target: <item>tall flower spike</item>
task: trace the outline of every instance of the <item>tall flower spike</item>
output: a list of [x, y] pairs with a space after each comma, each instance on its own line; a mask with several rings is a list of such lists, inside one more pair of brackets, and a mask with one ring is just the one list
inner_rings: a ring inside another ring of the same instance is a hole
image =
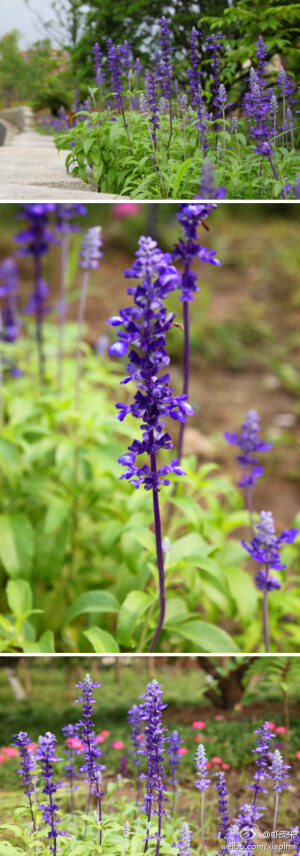
[[287, 765], [283, 760], [282, 756], [278, 749], [275, 749], [272, 760], [270, 768], [270, 775], [274, 783], [273, 788], [274, 792], [280, 794], [290, 785], [289, 778], [287, 771], [290, 769], [290, 765]]
[[252, 490], [258, 479], [263, 473], [263, 466], [258, 462], [257, 454], [268, 451], [272, 448], [272, 444], [261, 439], [260, 436], [260, 418], [257, 410], [249, 410], [246, 415], [239, 434], [235, 432], [233, 433], [227, 432], [223, 433], [226, 440], [230, 445], [238, 445], [240, 450], [237, 456], [237, 461], [240, 465], [242, 469], [242, 474], [240, 479], [238, 485], [244, 489], [246, 501], [249, 513], [251, 527], [253, 530], [253, 513]]
[[96, 702], [93, 695], [93, 690], [101, 686], [101, 684], [92, 680], [87, 673], [84, 681], [77, 683], [76, 688], [82, 688], [82, 695], [74, 702], [83, 704], [82, 711], [82, 719], [79, 720], [78, 725], [81, 731], [81, 738], [85, 746], [84, 763], [80, 768], [80, 772], [84, 774], [88, 789], [89, 797], [92, 793], [96, 796], [98, 807], [100, 828], [99, 839], [100, 846], [102, 842], [102, 810], [101, 799], [105, 792], [101, 789], [102, 779], [102, 771], [106, 769], [103, 765], [99, 764], [99, 758], [103, 755], [96, 740], [93, 718], [93, 709]]
[[4, 341], [11, 343], [15, 341], [19, 335], [20, 323], [17, 306], [19, 277], [18, 276], [18, 268], [14, 260], [10, 258], [5, 258], [0, 267], [0, 296], [2, 299], [2, 312], [3, 330], [2, 337]]
[[[133, 296], [134, 306], [120, 310], [120, 314], [109, 319], [108, 323], [126, 328], [119, 333], [119, 341], [111, 346], [109, 354], [118, 357], [125, 356], [129, 349], [128, 375], [122, 383], [135, 382], [138, 390], [132, 404], [117, 403], [118, 418], [121, 422], [128, 413], [141, 421], [142, 440], [135, 439], [127, 451], [118, 461], [127, 468], [123, 476], [138, 488], [143, 485], [146, 490], [152, 490], [160, 593], [160, 614], [151, 649], [155, 648], [163, 626], [165, 611], [165, 586], [161, 528], [158, 495], [161, 485], [169, 484], [168, 476], [172, 471], [181, 476], [182, 471], [177, 459], [157, 469], [157, 454], [160, 450], [172, 448], [172, 438], [164, 429], [166, 417], [184, 422], [187, 416], [193, 412], [186, 395], [174, 396], [170, 383], [169, 374], [160, 374], [170, 362], [166, 347], [166, 335], [173, 325], [175, 314], [166, 311], [163, 300], [179, 285], [179, 273], [171, 264], [171, 256], [162, 252], [151, 238], [141, 237], [135, 261], [130, 270], [125, 271], [125, 276], [141, 280], [138, 286], [129, 288], [127, 293]], [[146, 463], [138, 466], [135, 459], [141, 455], [148, 455], [150, 466]]]
[[162, 688], [155, 679], [147, 687], [145, 692], [141, 696], [142, 702], [141, 707], [145, 724], [145, 732], [144, 753], [147, 759], [145, 809], [147, 816], [147, 830], [144, 853], [148, 848], [148, 842], [152, 837], [149, 833], [149, 827], [152, 815], [156, 815], [158, 819], [158, 830], [156, 836], [157, 843], [156, 848], [156, 856], [159, 856], [160, 844], [162, 837], [162, 819], [166, 814], [163, 804], [167, 801], [163, 763], [165, 748], [165, 729], [162, 725], [162, 711], [166, 706], [162, 700]]
[[277, 578], [270, 575], [271, 569], [282, 571], [286, 566], [281, 563], [280, 550], [283, 543], [293, 543], [299, 531], [295, 528], [283, 531], [280, 536], [276, 536], [272, 512], [261, 511], [259, 521], [256, 525], [250, 546], [242, 539], [242, 545], [252, 557], [254, 561], [258, 562], [261, 566], [255, 578], [256, 584], [259, 589], [264, 592], [263, 609], [263, 616], [265, 647], [268, 654], [269, 650], [268, 604], [268, 593], [275, 589], [280, 589], [281, 584]]
[[181, 827], [180, 838], [177, 846], [178, 848], [177, 856], [192, 856], [191, 846], [191, 840], [192, 836], [190, 828], [188, 824], [185, 821]]
[[[271, 732], [268, 720], [262, 726], [255, 731], [256, 739], [256, 745], [252, 752], [256, 755], [255, 762], [255, 771], [252, 784], [245, 786], [253, 792], [253, 800], [252, 804], [245, 803], [240, 809], [235, 822], [241, 832], [246, 825], [249, 837], [243, 845], [243, 850], [247, 856], [254, 856], [256, 844], [255, 833], [255, 823], [264, 815], [265, 807], [257, 801], [261, 795], [269, 793], [264, 785], [265, 779], [270, 778], [269, 769], [269, 757], [275, 735]], [[250, 834], [253, 827], [253, 835]]]
[[32, 795], [34, 792], [34, 784], [37, 777], [37, 765], [34, 757], [28, 748], [30, 744], [30, 739], [27, 732], [20, 732], [16, 735], [14, 735], [14, 745], [18, 747], [20, 758], [20, 766], [17, 772], [21, 777], [24, 789], [24, 793], [28, 797], [30, 809], [31, 819], [34, 832], [35, 830], [35, 825], [32, 801]]
[[215, 184], [214, 173], [214, 166], [212, 161], [209, 157], [205, 157], [202, 166], [201, 180], [200, 183], [199, 192], [196, 199], [203, 200], [218, 200], [226, 197], [226, 191], [225, 187], [221, 186], [218, 189]]
[[204, 805], [205, 793], [208, 789], [211, 781], [207, 773], [207, 759], [205, 749], [203, 744], [199, 744], [196, 752], [195, 761], [197, 776], [195, 783], [196, 788], [201, 792], [201, 834], [202, 842], [203, 856], [206, 854], [204, 828]]
[[41, 763], [41, 774], [44, 781], [43, 793], [48, 796], [49, 802], [40, 805], [45, 823], [49, 826], [48, 838], [53, 840], [50, 849], [55, 856], [57, 852], [57, 841], [58, 835], [66, 835], [66, 833], [60, 833], [57, 828], [60, 821], [56, 816], [59, 806], [55, 803], [53, 798], [59, 786], [60, 782], [55, 782], [54, 775], [54, 766], [56, 762], [60, 760], [57, 756], [56, 751], [56, 745], [57, 741], [55, 735], [48, 731], [44, 736], [39, 737], [36, 757]]
[[45, 314], [49, 311], [48, 304], [49, 288], [42, 275], [42, 257], [48, 252], [50, 244], [58, 242], [49, 226], [50, 215], [55, 211], [55, 203], [23, 203], [21, 207], [21, 212], [17, 215], [17, 219], [27, 219], [28, 227], [16, 235], [16, 241], [24, 246], [18, 251], [17, 255], [27, 255], [32, 256], [34, 265], [34, 289], [25, 309], [26, 313], [35, 315], [36, 338], [40, 381], [44, 381], [45, 363], [43, 340], [43, 321]]
[[171, 46], [171, 32], [169, 28], [169, 21], [164, 16], [159, 20], [161, 32], [161, 37], [159, 41], [161, 48], [161, 82], [162, 92], [169, 104], [169, 111], [170, 131], [167, 146], [167, 152], [168, 154], [173, 131], [172, 114], [172, 83]]
[[76, 356], [75, 404], [77, 411], [80, 405], [80, 394], [81, 372], [82, 361], [81, 346], [86, 301], [90, 272], [92, 270], [97, 270], [99, 266], [99, 262], [103, 255], [102, 250], [102, 231], [100, 226], [95, 226], [87, 230], [79, 255], [79, 266], [84, 270], [82, 281], [81, 292], [78, 313], [78, 332]]
[[216, 788], [218, 792], [218, 809], [220, 816], [220, 821], [218, 834], [218, 838], [224, 840], [224, 845], [221, 852], [224, 854], [228, 852], [227, 843], [227, 838], [230, 827], [230, 821], [228, 809], [228, 792], [225, 779], [225, 775], [222, 771], [217, 774], [217, 779]]
[[168, 782], [171, 786], [173, 791], [173, 795], [172, 814], [174, 814], [176, 801], [176, 786], [179, 782], [178, 773], [178, 768], [180, 763], [180, 759], [179, 750], [184, 741], [182, 740], [178, 731], [174, 730], [168, 738], [167, 736], [167, 753], [169, 765], [170, 773]]
[[[198, 228], [206, 220], [214, 206], [208, 203], [204, 204], [196, 203], [181, 204], [176, 217], [182, 226], [183, 236], [175, 246], [173, 253], [173, 259], [181, 259], [184, 265], [179, 287], [181, 292], [180, 298], [183, 302], [184, 330], [184, 351], [183, 374], [183, 394], [187, 396], [189, 392], [190, 337], [189, 332], [189, 302], [193, 300], [194, 294], [199, 290], [197, 273], [191, 270], [192, 264], [198, 259], [202, 262], [220, 266], [220, 262], [215, 256], [215, 250], [210, 251], [201, 245], [198, 235]], [[183, 452], [184, 426], [182, 422], [179, 434], [178, 456], [180, 462]]]

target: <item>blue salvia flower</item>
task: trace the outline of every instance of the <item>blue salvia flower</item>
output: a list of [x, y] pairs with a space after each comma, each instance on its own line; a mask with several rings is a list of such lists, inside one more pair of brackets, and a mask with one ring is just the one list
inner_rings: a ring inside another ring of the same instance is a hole
[[103, 54], [98, 43], [93, 45], [92, 50], [94, 65], [94, 74], [95, 72], [94, 80], [98, 86], [102, 86], [105, 81], [105, 77], [103, 72], [102, 65]]
[[226, 197], [226, 191], [225, 187], [221, 186], [217, 188], [215, 184], [214, 173], [214, 166], [212, 161], [209, 157], [205, 157], [203, 161], [199, 191], [195, 198], [201, 200], [218, 200]]
[[240, 450], [237, 459], [242, 468], [242, 476], [237, 484], [245, 489], [254, 487], [258, 479], [263, 473], [263, 467], [258, 461], [257, 454], [270, 450], [272, 446], [271, 442], [266, 442], [260, 438], [260, 418], [257, 410], [251, 410], [247, 412], [241, 427], [240, 433], [234, 432], [225, 432], [224, 437], [230, 445], [238, 445]]
[[170, 772], [168, 781], [172, 788], [173, 792], [173, 798], [172, 813], [174, 815], [176, 799], [176, 786], [179, 782], [178, 771], [180, 760], [179, 750], [184, 741], [182, 739], [178, 731], [174, 730], [167, 738], [167, 754]]
[[[205, 247], [201, 245], [198, 235], [198, 229], [200, 224], [205, 226], [205, 221], [213, 208], [218, 206], [207, 203], [203, 204], [194, 202], [180, 205], [176, 216], [182, 227], [183, 237], [176, 243], [173, 253], [173, 258], [182, 260], [184, 267], [179, 287], [181, 293], [180, 298], [183, 302], [184, 332], [183, 390], [183, 394], [188, 395], [189, 391], [190, 340], [189, 329], [190, 320], [189, 315], [189, 302], [193, 300], [195, 293], [199, 290], [197, 273], [191, 269], [194, 262], [197, 258], [202, 262], [220, 266], [220, 261], [215, 257], [216, 253], [214, 250], [210, 251]], [[182, 423], [179, 435], [179, 460], [181, 460], [183, 449], [184, 427]]]
[[[123, 477], [129, 480], [138, 488], [143, 484], [146, 490], [153, 489], [158, 490], [162, 484], [169, 484], [168, 474], [172, 472], [182, 473], [176, 460], [158, 470], [152, 464], [152, 456], [161, 449], [172, 448], [171, 436], [163, 430], [167, 416], [183, 422], [193, 412], [186, 395], [174, 396], [168, 373], [160, 377], [160, 373], [169, 363], [169, 358], [166, 348], [166, 335], [173, 325], [175, 313], [168, 313], [164, 305], [164, 300], [179, 284], [179, 273], [171, 264], [171, 256], [162, 252], [151, 238], [142, 237], [139, 242], [139, 249], [136, 254], [136, 260], [131, 269], [125, 272], [125, 277], [133, 277], [142, 280], [137, 287], [130, 287], [127, 292], [133, 296], [134, 306], [120, 310], [119, 316], [113, 316], [107, 323], [117, 326], [122, 326], [126, 329], [119, 333], [119, 341], [111, 346], [109, 352], [111, 356], [122, 357], [129, 351], [128, 375], [122, 383], [126, 384], [132, 380], [137, 384], [138, 390], [132, 404], [117, 403], [118, 417], [121, 422], [129, 413], [141, 421], [143, 440], [134, 440], [127, 453], [118, 460], [128, 469]], [[136, 457], [145, 453], [150, 457], [150, 465], [136, 466]]]
[[147, 760], [145, 806], [147, 817], [147, 830], [145, 842], [145, 853], [148, 848], [148, 842], [152, 837], [149, 833], [149, 827], [152, 814], [158, 817], [158, 831], [155, 837], [157, 841], [156, 856], [159, 856], [160, 842], [162, 838], [162, 819], [166, 814], [163, 804], [167, 802], [164, 769], [163, 765], [165, 749], [165, 729], [162, 725], [162, 711], [166, 706], [162, 700], [162, 688], [155, 679], [147, 687], [140, 697], [142, 701], [141, 708], [145, 725], [145, 737], [143, 750]]
[[59, 818], [56, 816], [59, 809], [59, 807], [54, 800], [54, 796], [60, 784], [59, 782], [55, 782], [54, 773], [54, 766], [56, 762], [60, 760], [57, 756], [56, 751], [56, 745], [57, 741], [55, 735], [49, 731], [43, 736], [39, 737], [36, 755], [36, 759], [41, 762], [41, 775], [44, 781], [43, 793], [47, 795], [49, 799], [48, 803], [38, 805], [42, 811], [44, 821], [49, 827], [48, 837], [52, 842], [50, 849], [55, 856], [57, 852], [57, 839], [59, 835], [65, 835], [68, 833], [59, 833], [58, 828]]
[[218, 834], [218, 838], [224, 840], [225, 845], [222, 849], [222, 853], [227, 853], [227, 838], [230, 827], [230, 821], [228, 809], [228, 792], [226, 784], [225, 775], [222, 771], [216, 774], [217, 781], [216, 784], [216, 788], [218, 792], [218, 809], [220, 816], [220, 821]]
[[205, 792], [209, 787], [211, 781], [208, 775], [207, 770], [207, 759], [204, 744], [199, 744], [196, 751], [195, 760], [196, 770], [197, 774], [197, 778], [195, 782], [195, 785], [200, 792]]
[[212, 58], [212, 70], [213, 82], [212, 91], [214, 108], [214, 118], [219, 117], [219, 104], [218, 95], [220, 83], [220, 61], [219, 52], [223, 45], [222, 42], [221, 34], [211, 34], [206, 40], [205, 45], [205, 49], [211, 52]]
[[291, 769], [290, 766], [285, 763], [278, 749], [275, 749], [272, 760], [269, 772], [272, 779], [274, 783], [273, 788], [274, 792], [278, 794], [282, 793], [290, 784], [288, 770]]
[[101, 251], [102, 246], [101, 227], [99, 226], [95, 226], [88, 229], [82, 243], [82, 246], [79, 255], [80, 257], [79, 262], [79, 266], [86, 270], [98, 270], [99, 262], [103, 255]]
[[148, 74], [146, 78], [146, 102], [149, 107], [149, 122], [151, 126], [151, 134], [153, 142], [154, 151], [156, 151], [157, 137], [157, 131], [159, 128], [159, 107], [157, 85], [157, 75], [156, 70]]
[[178, 848], [177, 856], [191, 856], [192, 853], [191, 848], [191, 842], [192, 836], [190, 828], [188, 824], [184, 822], [181, 828], [179, 841], [177, 846]]
[[42, 257], [48, 252], [50, 245], [58, 242], [49, 226], [49, 217], [55, 210], [55, 203], [22, 203], [21, 212], [17, 215], [18, 219], [27, 219], [28, 227], [17, 234], [15, 238], [17, 242], [23, 245], [17, 254], [32, 256], [34, 267], [34, 289], [24, 311], [35, 316], [36, 332], [40, 380], [44, 381], [45, 361], [43, 343], [43, 321], [45, 314], [49, 311], [48, 300], [49, 288], [42, 275]]
[[279, 581], [270, 575], [270, 570], [272, 569], [280, 571], [285, 569], [285, 565], [281, 563], [280, 550], [283, 543], [293, 543], [298, 533], [297, 528], [293, 528], [283, 531], [280, 536], [276, 536], [272, 512], [261, 511], [259, 521], [256, 525], [254, 537], [249, 545], [242, 539], [242, 545], [256, 562], [265, 566], [265, 569], [260, 569], [256, 577], [257, 587], [263, 591], [271, 591], [274, 589], [278, 589], [282, 586]]
[[2, 317], [3, 327], [2, 336], [3, 340], [9, 343], [13, 343], [18, 337], [20, 329], [20, 322], [18, 314], [18, 305], [17, 307], [19, 281], [18, 268], [14, 260], [10, 258], [7, 258], [2, 261], [0, 268], [0, 296], [2, 299]]
[[[125, 276], [141, 280], [138, 286], [129, 288], [127, 293], [133, 296], [134, 306], [121, 310], [119, 316], [113, 316], [107, 323], [126, 328], [119, 332], [119, 341], [111, 346], [109, 354], [118, 357], [125, 356], [129, 349], [128, 375], [122, 383], [135, 382], [138, 390], [132, 404], [117, 403], [118, 418], [121, 422], [129, 413], [140, 421], [143, 440], [135, 439], [126, 453], [118, 461], [127, 468], [123, 476], [138, 488], [143, 485], [146, 490], [152, 490], [160, 593], [160, 617], [150, 650], [155, 648], [163, 626], [165, 611], [165, 585], [160, 514], [158, 496], [161, 485], [169, 484], [168, 474], [174, 472], [180, 476], [183, 472], [177, 459], [157, 469], [157, 453], [162, 449], [168, 449], [173, 447], [171, 436], [164, 430], [166, 417], [185, 422], [187, 416], [193, 412], [186, 395], [174, 396], [168, 372], [161, 375], [170, 361], [166, 346], [166, 335], [173, 325], [175, 315], [164, 307], [164, 299], [179, 285], [179, 273], [171, 263], [171, 256], [162, 252], [150, 237], [141, 237], [132, 269], [125, 271]], [[144, 454], [148, 455], [150, 464], [137, 465], [136, 458]]]
[[[255, 827], [256, 821], [262, 817], [265, 811], [265, 807], [258, 801], [260, 795], [269, 793], [264, 786], [265, 780], [270, 778], [269, 767], [269, 758], [272, 741], [275, 735], [272, 734], [267, 721], [254, 732], [257, 736], [256, 741], [256, 745], [252, 752], [256, 755], [255, 762], [255, 771], [252, 784], [245, 786], [253, 791], [253, 800], [252, 804], [245, 803], [240, 809], [237, 817], [235, 821], [240, 831], [246, 827], [250, 835], [243, 845], [243, 851], [248, 856], [254, 856], [256, 843], [255, 838]], [[243, 841], [247, 837], [243, 836]]]
[[32, 825], [34, 832], [36, 828], [34, 818], [32, 800], [32, 795], [35, 789], [35, 782], [37, 778], [37, 765], [34, 757], [28, 748], [28, 746], [31, 742], [27, 732], [20, 732], [16, 735], [14, 735], [14, 745], [19, 748], [20, 766], [17, 771], [22, 780], [25, 795], [28, 797], [29, 802]]
[[102, 810], [101, 799], [104, 793], [101, 787], [102, 783], [102, 771], [106, 769], [102, 764], [99, 764], [99, 758], [103, 755], [96, 740], [93, 719], [93, 708], [96, 702], [93, 695], [93, 690], [101, 686], [101, 684], [92, 680], [87, 673], [84, 681], [77, 683], [76, 688], [82, 688], [82, 695], [74, 702], [83, 704], [82, 711], [82, 719], [79, 720], [78, 725], [80, 729], [82, 742], [85, 744], [84, 763], [80, 768], [80, 772], [84, 774], [88, 789], [89, 795], [93, 793], [96, 797], [98, 805], [100, 828], [99, 843], [102, 844], [102, 830], [101, 826], [102, 818]]

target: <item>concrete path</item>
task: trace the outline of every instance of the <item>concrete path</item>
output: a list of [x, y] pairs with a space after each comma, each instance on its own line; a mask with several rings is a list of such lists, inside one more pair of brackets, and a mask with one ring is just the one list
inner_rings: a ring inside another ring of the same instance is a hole
[[68, 152], [62, 151], [58, 153], [52, 138], [30, 129], [14, 136], [10, 144], [0, 147], [0, 199], [8, 201], [31, 200], [66, 199], [100, 201], [110, 201], [119, 198], [123, 200], [127, 198], [103, 193], [99, 194], [93, 191], [79, 179], [67, 174], [65, 166], [65, 159]]

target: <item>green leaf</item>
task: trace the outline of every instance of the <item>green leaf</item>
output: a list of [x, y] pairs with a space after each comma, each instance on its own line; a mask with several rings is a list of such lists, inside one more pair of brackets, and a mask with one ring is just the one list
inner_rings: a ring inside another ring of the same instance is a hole
[[64, 621], [64, 626], [72, 621], [80, 615], [90, 613], [99, 613], [118, 612], [119, 609], [119, 605], [117, 600], [113, 594], [104, 590], [93, 590], [80, 595], [74, 602], [67, 612]]
[[203, 538], [197, 533], [190, 533], [182, 537], [177, 540], [172, 547], [169, 558], [168, 567], [170, 567], [182, 561], [191, 557], [198, 557], [205, 556], [209, 549]]
[[110, 634], [103, 630], [95, 626], [94, 626], [83, 632], [85, 636], [86, 636], [93, 648], [96, 653], [103, 653], [112, 654], [119, 653], [119, 648], [117, 643], [114, 638]]
[[31, 614], [32, 606], [32, 592], [29, 583], [25, 580], [19, 579], [17, 580], [9, 580], [6, 587], [6, 594], [8, 603], [12, 613], [18, 619], [25, 615]]
[[25, 515], [20, 513], [14, 514], [6, 514], [0, 515], [0, 558], [3, 565], [8, 574], [13, 577], [22, 574], [26, 574], [30, 568], [32, 560], [34, 547], [34, 536], [32, 527], [29, 521]]
[[175, 199], [177, 198], [178, 191], [182, 180], [189, 167], [194, 164], [194, 158], [192, 157], [182, 163], [178, 169], [175, 176], [172, 195], [172, 198]]
[[119, 641], [124, 647], [131, 646], [132, 642], [132, 637], [137, 624], [140, 619], [152, 602], [152, 598], [144, 592], [136, 590], [138, 591], [131, 591], [127, 596], [120, 609], [117, 626], [117, 633]]
[[217, 654], [222, 653], [240, 653], [231, 637], [224, 631], [218, 627], [200, 620], [195, 620], [181, 624], [176, 628], [176, 632], [192, 643], [198, 651]]

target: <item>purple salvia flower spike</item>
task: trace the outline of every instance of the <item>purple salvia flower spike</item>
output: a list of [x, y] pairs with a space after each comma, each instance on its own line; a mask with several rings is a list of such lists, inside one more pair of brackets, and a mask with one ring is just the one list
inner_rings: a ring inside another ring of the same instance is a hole
[[20, 732], [16, 735], [14, 735], [14, 745], [18, 747], [20, 759], [20, 766], [17, 772], [21, 777], [24, 788], [24, 794], [28, 797], [33, 830], [35, 831], [36, 829], [33, 811], [32, 796], [35, 789], [35, 783], [37, 776], [37, 765], [34, 757], [28, 748], [31, 742], [27, 732]]
[[82, 703], [82, 719], [77, 723], [81, 733], [81, 738], [85, 746], [84, 763], [80, 768], [80, 772], [84, 774], [88, 789], [88, 808], [91, 794], [95, 794], [98, 804], [99, 822], [100, 826], [99, 841], [100, 847], [102, 842], [102, 808], [101, 799], [104, 793], [101, 787], [102, 781], [102, 771], [106, 769], [103, 765], [99, 764], [99, 758], [103, 755], [96, 740], [93, 718], [93, 709], [96, 702], [93, 695], [94, 689], [99, 688], [101, 684], [92, 680], [87, 673], [84, 681], [77, 683], [76, 688], [82, 688], [82, 694], [75, 703]]
[[178, 848], [177, 852], [177, 856], [192, 856], [191, 845], [192, 834], [189, 826], [185, 821], [181, 828], [179, 841], [177, 847]]
[[162, 688], [155, 679], [147, 687], [145, 692], [141, 696], [142, 703], [141, 708], [145, 725], [144, 753], [147, 759], [145, 806], [147, 817], [147, 829], [144, 852], [148, 850], [148, 843], [151, 838], [149, 831], [149, 827], [152, 815], [158, 816], [158, 831], [155, 837], [157, 841], [155, 856], [159, 856], [160, 844], [162, 837], [162, 818], [167, 814], [162, 803], [167, 802], [165, 780], [163, 765], [165, 748], [165, 729], [162, 725], [162, 711], [166, 706], [162, 700]]
[[205, 201], [206, 200], [218, 200], [226, 197], [226, 189], [222, 186], [216, 188], [215, 184], [213, 163], [209, 157], [205, 157], [202, 166], [201, 180], [198, 194], [196, 199]]
[[179, 750], [184, 741], [182, 739], [178, 731], [174, 730], [168, 738], [167, 736], [167, 751], [170, 773], [168, 781], [172, 788], [173, 792], [172, 815], [174, 815], [176, 802], [176, 786], [179, 782], [178, 775], [178, 769], [180, 762]]
[[271, 443], [263, 441], [260, 437], [260, 418], [257, 410], [251, 410], [247, 412], [241, 427], [240, 433], [235, 433], [225, 432], [224, 436], [227, 442], [231, 445], [238, 445], [240, 450], [237, 456], [237, 461], [240, 465], [242, 469], [242, 474], [240, 479], [238, 485], [244, 489], [246, 502], [249, 513], [251, 530], [253, 531], [253, 510], [252, 491], [258, 479], [263, 473], [263, 468], [256, 455], [269, 450], [273, 447]]
[[50, 849], [55, 856], [57, 852], [57, 839], [59, 835], [67, 835], [67, 833], [60, 833], [57, 828], [59, 821], [56, 815], [59, 809], [59, 807], [54, 800], [54, 795], [58, 789], [60, 782], [55, 782], [54, 775], [54, 766], [56, 762], [60, 760], [57, 756], [56, 751], [56, 745], [57, 741], [55, 735], [48, 731], [44, 736], [40, 736], [38, 740], [38, 746], [36, 754], [36, 758], [41, 762], [41, 775], [44, 781], [43, 793], [48, 796], [49, 802], [38, 805], [42, 811], [44, 820], [49, 827], [48, 838], [53, 840]]
[[[150, 651], [154, 651], [164, 623], [165, 607], [165, 586], [160, 515], [158, 495], [161, 485], [169, 484], [168, 476], [172, 471], [179, 475], [183, 472], [177, 459], [158, 469], [157, 464], [157, 454], [159, 450], [172, 448], [173, 444], [170, 436], [164, 429], [167, 416], [182, 422], [193, 412], [186, 395], [174, 396], [168, 373], [161, 374], [170, 363], [166, 347], [166, 335], [173, 325], [175, 315], [165, 310], [164, 299], [179, 285], [179, 273], [171, 263], [171, 256], [162, 252], [151, 238], [142, 237], [139, 242], [139, 249], [136, 254], [136, 259], [131, 269], [125, 272], [125, 276], [142, 280], [137, 287], [130, 287], [127, 293], [133, 296], [134, 306], [121, 310], [119, 316], [113, 316], [107, 323], [126, 328], [119, 333], [119, 341], [111, 346], [109, 352], [111, 356], [125, 356], [129, 350], [128, 375], [123, 383], [133, 380], [138, 388], [132, 404], [126, 405], [120, 402], [116, 406], [119, 412], [117, 418], [121, 421], [130, 413], [141, 422], [142, 440], [134, 440], [126, 453], [118, 461], [127, 468], [123, 477], [139, 488], [142, 484], [146, 490], [152, 490], [160, 593], [160, 616]], [[148, 455], [150, 465], [137, 466], [136, 459], [141, 454]]]
[[169, 21], [163, 16], [159, 21], [160, 25], [161, 35], [159, 42], [161, 49], [161, 82], [162, 92], [169, 104], [169, 111], [170, 131], [167, 146], [167, 155], [169, 155], [169, 149], [173, 132], [172, 107], [172, 83], [171, 46], [171, 32], [169, 28]]
[[294, 527], [288, 530], [284, 530], [280, 536], [276, 536], [274, 523], [272, 513], [263, 511], [260, 514], [259, 521], [255, 527], [253, 537], [249, 546], [243, 539], [241, 544], [251, 556], [254, 561], [258, 562], [261, 566], [255, 578], [257, 587], [264, 593], [263, 608], [264, 637], [266, 652], [269, 652], [268, 604], [268, 594], [273, 590], [280, 589], [281, 584], [277, 578], [269, 574], [272, 569], [279, 571], [284, 570], [286, 566], [281, 563], [280, 550], [283, 543], [293, 543], [298, 534], [298, 530]]
[[[189, 390], [190, 337], [189, 332], [189, 302], [193, 300], [194, 294], [199, 291], [197, 274], [190, 269], [197, 258], [202, 262], [220, 266], [220, 261], [215, 258], [215, 251], [210, 251], [201, 245], [198, 236], [198, 227], [204, 223], [214, 206], [208, 203], [204, 204], [196, 203], [181, 204], [177, 218], [182, 227], [183, 237], [176, 243], [173, 253], [173, 259], [181, 259], [184, 265], [184, 269], [180, 283], [181, 299], [183, 303], [184, 329], [184, 354], [183, 377], [183, 395], [188, 396]], [[179, 463], [181, 460], [183, 451], [184, 423], [180, 425], [178, 452]]]
[[195, 757], [195, 761], [197, 776], [195, 783], [196, 788], [201, 792], [201, 836], [202, 840], [203, 856], [205, 856], [206, 850], [205, 846], [204, 823], [204, 805], [205, 793], [209, 787], [211, 781], [207, 772], [207, 759], [204, 745], [199, 743]]
[[217, 779], [216, 788], [218, 792], [218, 809], [220, 816], [220, 822], [218, 834], [218, 839], [223, 839], [224, 843], [221, 849], [221, 853], [224, 854], [229, 853], [227, 845], [228, 834], [230, 827], [230, 821], [228, 809], [228, 792], [226, 784], [224, 772], [218, 772], [216, 775]]

